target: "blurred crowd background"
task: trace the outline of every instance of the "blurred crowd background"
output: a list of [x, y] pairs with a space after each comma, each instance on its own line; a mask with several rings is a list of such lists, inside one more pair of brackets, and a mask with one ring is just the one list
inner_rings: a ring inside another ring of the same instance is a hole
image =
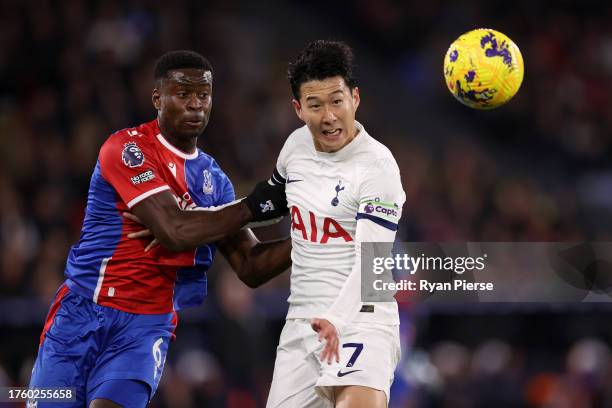
[[[45, 313], [62, 278], [67, 249], [78, 239], [88, 185], [99, 147], [111, 132], [155, 118], [151, 100], [153, 64], [162, 53], [175, 49], [193, 49], [207, 56], [214, 66], [214, 105], [211, 122], [198, 145], [214, 156], [232, 180], [239, 195], [245, 194], [256, 181], [269, 177], [285, 137], [300, 124], [291, 107], [285, 68], [309, 41], [322, 38], [347, 40], [355, 49], [362, 101], [357, 117], [371, 134], [392, 149], [400, 167], [407, 198], [398, 238], [404, 241], [554, 241], [609, 240], [612, 234], [612, 172], [608, 164], [612, 143], [612, 5], [604, 1], [404, 1], [380, 0], [285, 2], [154, 0], [98, 1], [64, 0], [0, 0], [0, 378], [0, 386], [27, 384]], [[403, 356], [392, 391], [391, 407], [612, 407], [611, 308], [601, 304], [474, 305], [450, 308], [401, 305]], [[241, 284], [219, 256], [209, 276], [209, 297], [203, 307], [181, 313], [176, 343], [171, 346], [162, 383], [151, 407], [261, 407], [265, 403], [288, 293], [288, 273], [254, 292]], [[517, 96], [508, 105], [491, 112], [474, 111], [459, 104], [445, 89], [441, 64], [448, 45], [462, 33], [477, 27], [491, 27], [506, 33], [520, 46], [525, 62], [525, 80]], [[287, 236], [288, 224], [260, 232], [261, 238]]]

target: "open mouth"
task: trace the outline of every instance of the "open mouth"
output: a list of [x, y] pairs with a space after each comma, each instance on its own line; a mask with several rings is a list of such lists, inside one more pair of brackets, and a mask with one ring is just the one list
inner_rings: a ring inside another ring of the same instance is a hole
[[329, 130], [324, 130], [323, 133], [325, 136], [332, 137], [338, 136], [341, 132], [342, 130], [339, 128], [335, 129]]

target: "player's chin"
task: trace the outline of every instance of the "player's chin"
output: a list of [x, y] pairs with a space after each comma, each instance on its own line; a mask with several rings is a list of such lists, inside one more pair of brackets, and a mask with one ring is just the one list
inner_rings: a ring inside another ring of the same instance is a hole
[[196, 137], [201, 135], [204, 131], [206, 127], [207, 123], [205, 122], [184, 122], [181, 127], [181, 133], [182, 133], [187, 136], [194, 136]]

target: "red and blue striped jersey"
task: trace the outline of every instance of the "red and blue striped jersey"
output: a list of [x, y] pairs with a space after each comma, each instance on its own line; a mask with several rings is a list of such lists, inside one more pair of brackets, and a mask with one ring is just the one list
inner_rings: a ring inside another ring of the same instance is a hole
[[65, 269], [66, 283], [71, 290], [102, 305], [133, 313], [146, 314], [166, 313], [201, 304], [206, 295], [207, 285], [206, 272], [212, 264], [215, 248], [213, 244], [203, 245], [191, 251], [172, 252], [160, 246], [144, 253], [144, 248], [150, 241], [139, 239], [128, 239], [127, 234], [140, 230], [144, 227], [123, 217], [122, 213], [153, 194], [169, 189], [182, 210], [223, 205], [235, 199], [233, 185], [213, 158], [200, 150], [188, 155], [172, 146], [161, 134], [156, 120], [136, 127], [122, 130], [111, 135], [102, 147], [91, 179], [85, 216], [79, 242], [71, 248]]

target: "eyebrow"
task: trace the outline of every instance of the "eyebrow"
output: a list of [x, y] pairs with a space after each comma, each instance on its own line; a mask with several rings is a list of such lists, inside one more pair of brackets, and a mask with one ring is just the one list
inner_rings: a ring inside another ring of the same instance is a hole
[[[306, 99], [306, 101], [317, 99], [321, 99], [317, 96], [308, 96]], [[335, 94], [338, 93], [344, 94], [344, 91], [342, 90], [337, 90], [329, 94], [330, 96]]]

